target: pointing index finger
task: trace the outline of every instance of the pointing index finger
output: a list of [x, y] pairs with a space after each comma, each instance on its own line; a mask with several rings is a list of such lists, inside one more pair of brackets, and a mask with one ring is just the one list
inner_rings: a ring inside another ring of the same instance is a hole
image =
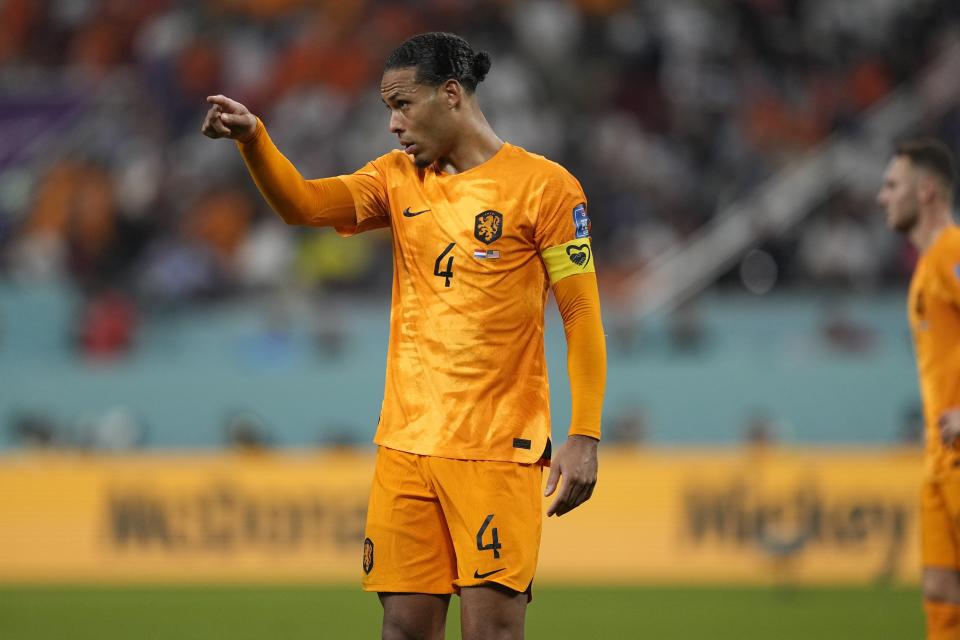
[[208, 96], [207, 101], [212, 104], [220, 107], [225, 111], [229, 113], [238, 113], [242, 112], [242, 105], [239, 103], [225, 96], [219, 94], [212, 96]]

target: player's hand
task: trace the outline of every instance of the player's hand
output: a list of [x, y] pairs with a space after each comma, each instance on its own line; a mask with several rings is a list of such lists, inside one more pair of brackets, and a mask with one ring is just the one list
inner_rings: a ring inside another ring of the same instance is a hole
[[202, 133], [211, 138], [228, 138], [244, 142], [250, 139], [256, 131], [257, 123], [256, 117], [242, 104], [222, 95], [207, 96], [207, 102], [212, 105], [206, 115], [201, 128]]
[[571, 435], [559, 449], [552, 462], [545, 490], [545, 497], [553, 494], [562, 478], [562, 486], [557, 496], [547, 512], [548, 517], [555, 515], [560, 516], [572, 510], [590, 498], [596, 485], [598, 464], [597, 457], [598, 440], [589, 436]]
[[940, 417], [938, 423], [943, 444], [947, 446], [953, 446], [960, 437], [960, 408], [953, 408], [943, 413]]

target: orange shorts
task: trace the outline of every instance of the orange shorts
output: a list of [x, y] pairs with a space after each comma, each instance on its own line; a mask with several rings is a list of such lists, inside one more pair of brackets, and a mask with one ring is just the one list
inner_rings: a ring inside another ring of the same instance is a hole
[[365, 591], [447, 594], [487, 582], [494, 582], [519, 592], [528, 591], [534, 577], [541, 535], [541, 499], [542, 467], [537, 464], [521, 464], [512, 462], [459, 460], [417, 455], [379, 447], [367, 516], [363, 561], [363, 587]]
[[942, 474], [936, 479], [928, 479], [924, 481], [921, 501], [921, 518], [922, 562], [924, 567], [938, 567], [960, 570], [960, 471], [951, 470]]

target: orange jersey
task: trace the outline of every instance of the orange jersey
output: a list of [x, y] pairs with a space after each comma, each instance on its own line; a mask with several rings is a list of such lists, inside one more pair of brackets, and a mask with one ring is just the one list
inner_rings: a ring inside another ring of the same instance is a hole
[[960, 407], [960, 227], [952, 225], [940, 234], [929, 249], [920, 257], [911, 281], [908, 300], [908, 314], [914, 342], [926, 428], [926, 450], [929, 470], [937, 471], [952, 463], [956, 455], [943, 446], [939, 432], [938, 421], [943, 412], [951, 408]]
[[463, 459], [535, 462], [544, 452], [550, 434], [549, 395], [543, 338], [547, 287], [571, 275], [594, 273], [584, 192], [575, 178], [557, 164], [506, 143], [489, 161], [458, 174], [444, 174], [433, 167], [418, 169], [407, 155], [397, 150], [380, 157], [352, 175], [340, 176], [351, 192], [356, 210], [356, 226], [337, 228], [343, 236], [378, 227], [392, 226], [394, 274], [384, 400], [375, 442], [386, 447], [417, 454]]

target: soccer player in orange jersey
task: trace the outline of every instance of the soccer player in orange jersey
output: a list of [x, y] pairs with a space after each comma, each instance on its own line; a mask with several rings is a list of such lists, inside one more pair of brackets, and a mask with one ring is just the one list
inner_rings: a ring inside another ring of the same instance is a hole
[[482, 114], [474, 92], [491, 67], [490, 57], [453, 34], [429, 33], [410, 38], [388, 57], [379, 89], [389, 113], [389, 128], [403, 148], [378, 157], [353, 174], [315, 180], [304, 179], [273, 145], [262, 123], [242, 105], [224, 96], [214, 96], [201, 129], [206, 136], [233, 138], [261, 193], [287, 223], [332, 227], [345, 236], [380, 227], [392, 228], [394, 262], [390, 337], [383, 404], [375, 441], [379, 446], [369, 506], [363, 554], [364, 589], [378, 593], [384, 609], [383, 638], [442, 638], [450, 594], [460, 593], [463, 638], [520, 638], [540, 544], [542, 468], [550, 461], [549, 397], [543, 340], [544, 311], [548, 288], [554, 292], [566, 331], [573, 415], [567, 439], [553, 457], [545, 494], [559, 490], [546, 515], [562, 515], [589, 499], [595, 486], [606, 358], [586, 203], [580, 184], [561, 166], [500, 139]]
[[914, 341], [926, 427], [925, 450], [926, 473], [921, 500], [921, 520], [924, 604], [927, 620], [927, 639], [960, 639], [960, 228], [952, 220], [952, 199], [955, 177], [954, 160], [948, 148], [935, 140], [920, 139], [899, 144], [886, 172], [877, 200], [886, 210], [888, 226], [907, 236], [921, 254], [909, 286], [908, 317]]

